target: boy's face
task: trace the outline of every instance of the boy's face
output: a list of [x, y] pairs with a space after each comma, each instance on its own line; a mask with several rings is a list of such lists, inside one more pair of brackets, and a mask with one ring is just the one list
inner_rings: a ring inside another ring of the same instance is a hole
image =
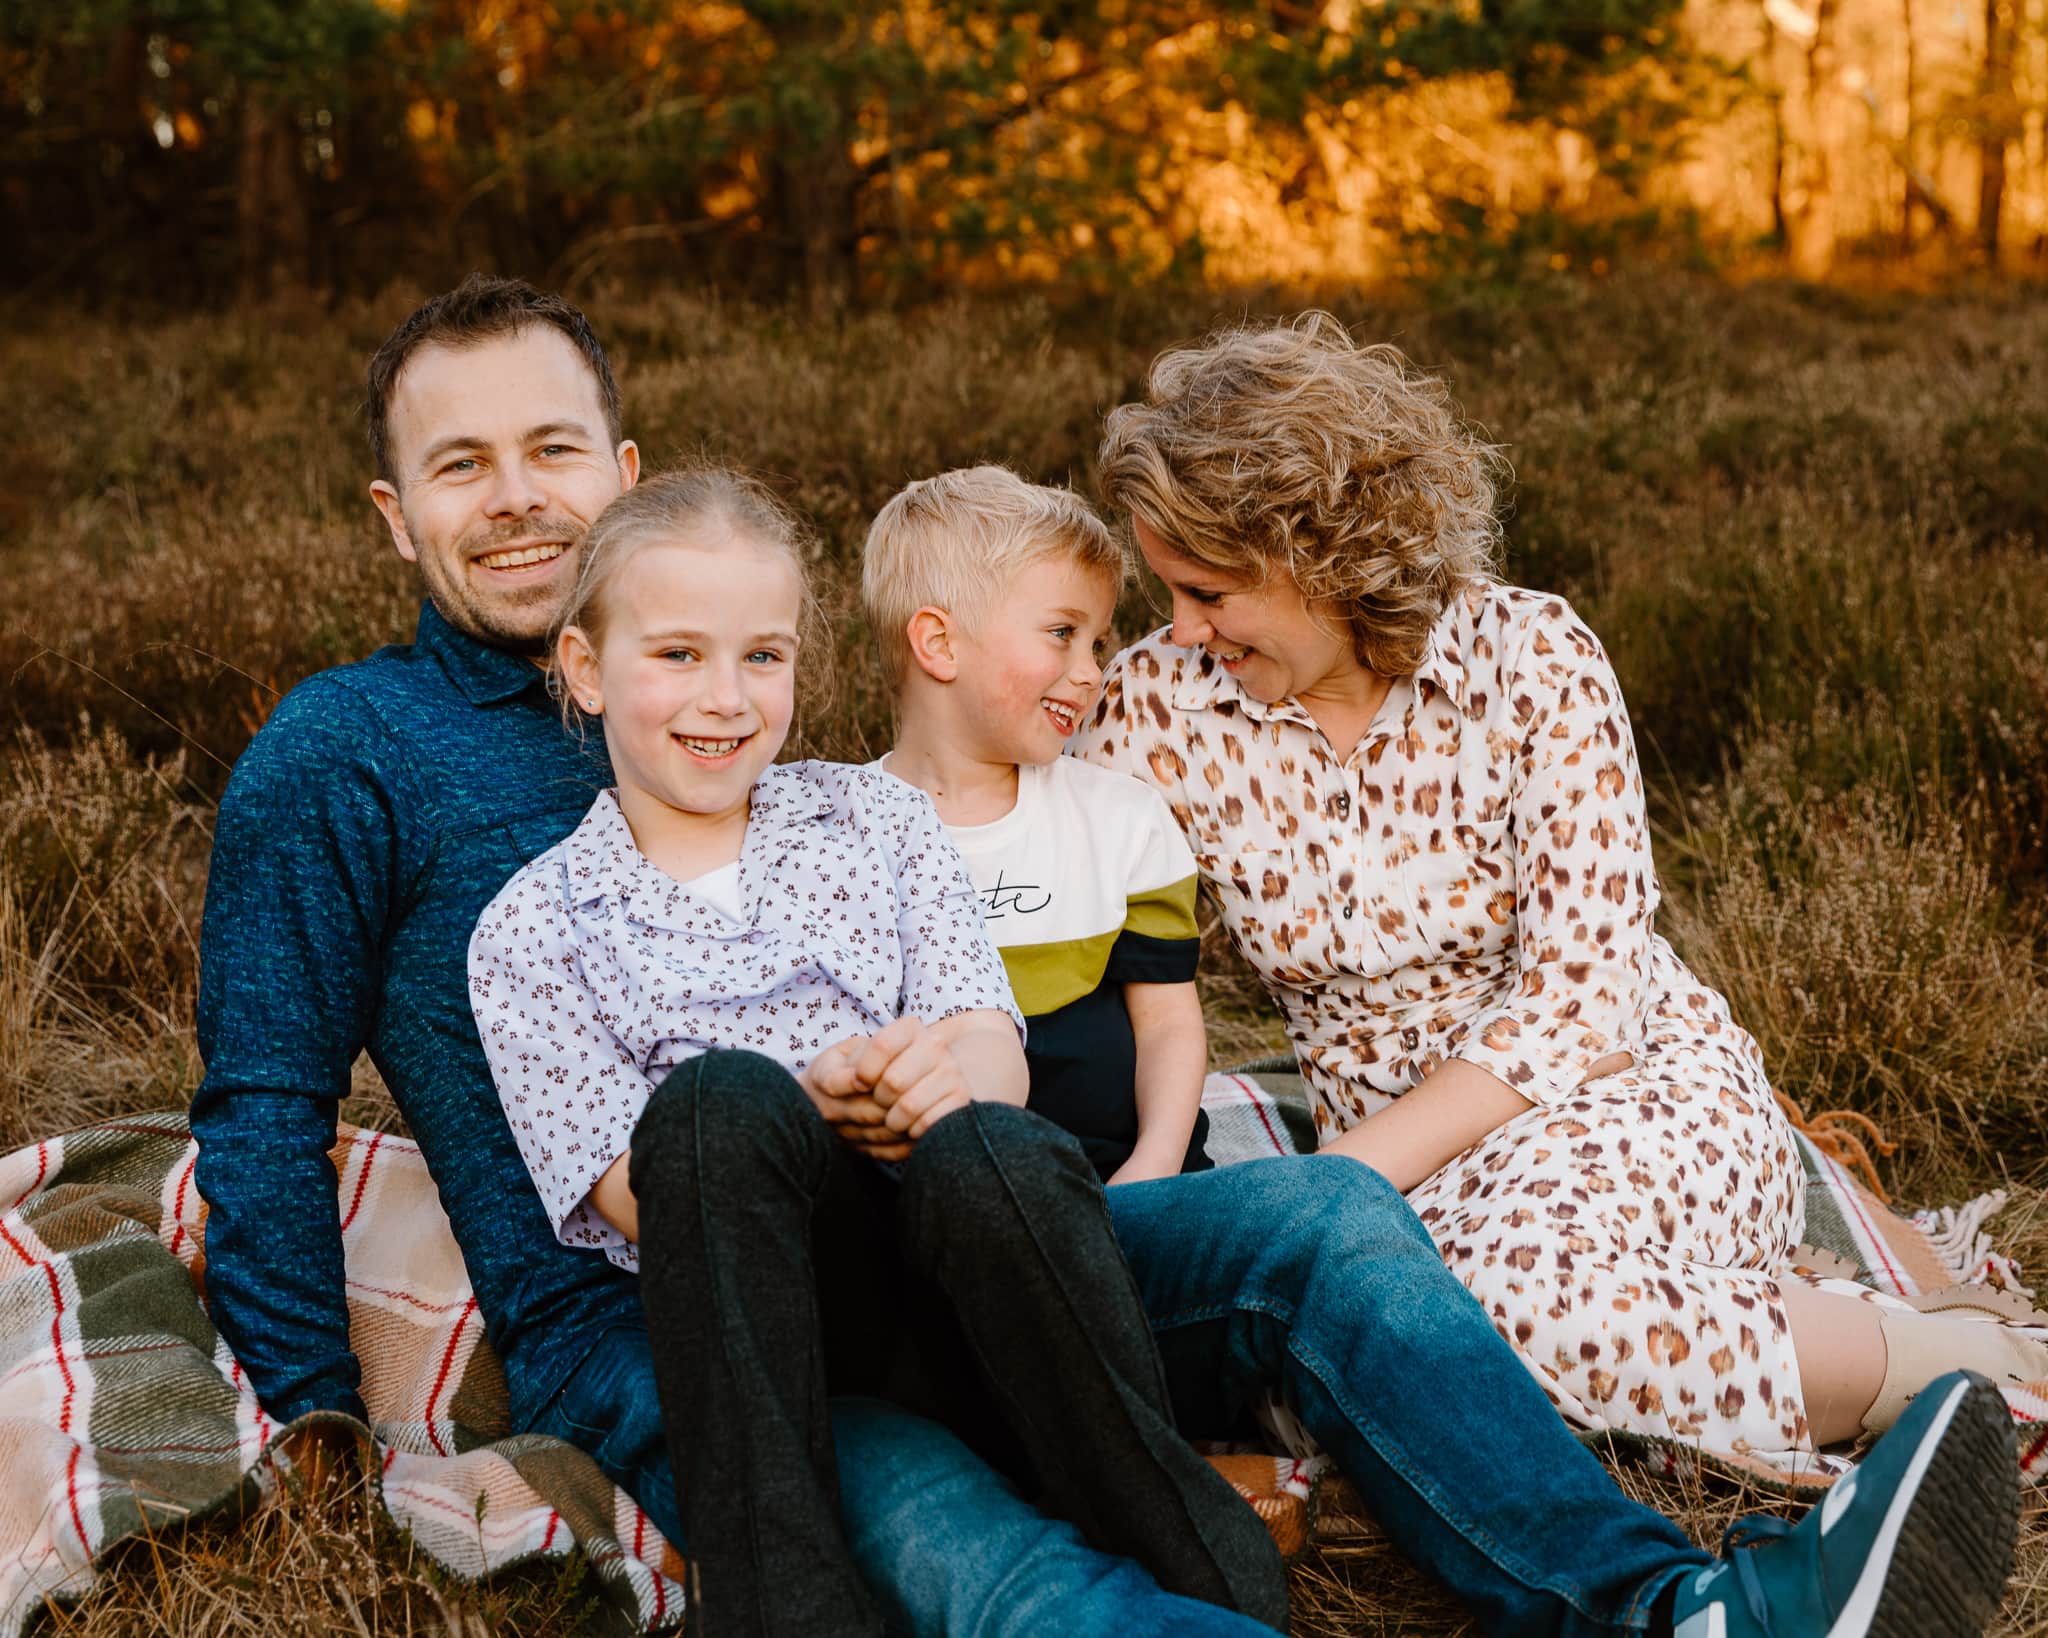
[[1070, 559], [1054, 558], [1033, 563], [1017, 573], [981, 622], [955, 633], [959, 668], [952, 690], [974, 753], [985, 760], [1036, 766], [1053, 762], [1086, 717], [1102, 685], [1102, 660], [1116, 601], [1116, 585], [1108, 574]]

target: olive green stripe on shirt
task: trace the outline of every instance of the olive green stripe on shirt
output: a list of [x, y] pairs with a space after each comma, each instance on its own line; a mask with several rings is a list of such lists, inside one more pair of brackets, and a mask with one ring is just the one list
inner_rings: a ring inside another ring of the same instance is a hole
[[1199, 875], [1192, 873], [1179, 881], [1129, 896], [1124, 929], [1144, 936], [1163, 939], [1186, 939], [1200, 936], [1195, 913]]
[[1101, 984], [1113, 948], [1123, 929], [1116, 928], [1085, 938], [999, 947], [1017, 1005], [1026, 1018], [1047, 1014], [1093, 992]]

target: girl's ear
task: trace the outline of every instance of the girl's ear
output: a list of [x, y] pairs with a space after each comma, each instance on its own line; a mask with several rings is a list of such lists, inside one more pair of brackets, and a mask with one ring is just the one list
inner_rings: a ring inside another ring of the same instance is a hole
[[585, 632], [579, 627], [571, 625], [564, 628], [558, 641], [556, 660], [561, 672], [563, 683], [577, 709], [587, 715], [600, 715], [603, 708], [600, 670], [594, 648]]
[[906, 636], [913, 661], [927, 675], [939, 682], [951, 682], [958, 676], [959, 662], [955, 647], [954, 618], [948, 610], [928, 605], [917, 610], [906, 624]]

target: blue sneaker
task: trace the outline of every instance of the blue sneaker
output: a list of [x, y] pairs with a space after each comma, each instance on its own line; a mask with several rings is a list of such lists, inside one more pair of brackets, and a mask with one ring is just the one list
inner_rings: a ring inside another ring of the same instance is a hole
[[1774, 1517], [1739, 1518], [1727, 1531], [1721, 1562], [1678, 1582], [1673, 1610], [1674, 1638], [1976, 1638], [1994, 1618], [2011, 1564], [2017, 1534], [2018, 1478], [2011, 1416], [1996, 1389], [1975, 1373], [1955, 1372], [1938, 1379], [1917, 1395], [1895, 1427], [1796, 1526]]

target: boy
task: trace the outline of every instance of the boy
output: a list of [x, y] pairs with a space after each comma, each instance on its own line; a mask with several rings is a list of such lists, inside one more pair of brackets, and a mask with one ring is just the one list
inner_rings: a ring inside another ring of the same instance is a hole
[[876, 766], [927, 792], [968, 867], [1028, 1029], [1029, 1107], [1073, 1133], [1106, 1183], [1140, 1181], [1208, 1167], [1199, 1104], [1208, 1051], [1197, 990], [1196, 866], [1161, 796], [1136, 780], [1060, 754], [1095, 702], [1102, 676], [1100, 660], [1127, 562], [1107, 528], [1076, 495], [1027, 483], [1001, 466], [980, 466], [913, 483], [883, 507], [866, 538], [861, 591], [898, 712], [898, 743]]

